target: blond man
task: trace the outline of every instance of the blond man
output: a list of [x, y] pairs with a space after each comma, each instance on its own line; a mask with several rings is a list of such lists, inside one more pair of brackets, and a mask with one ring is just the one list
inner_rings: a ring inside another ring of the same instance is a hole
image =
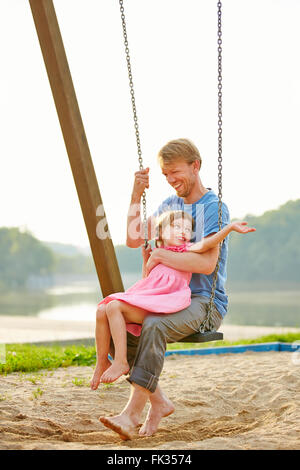
[[[212, 283], [212, 279], [219, 253], [219, 246], [204, 253], [178, 253], [161, 249], [154, 250], [147, 263], [148, 272], [157, 264], [161, 263], [176, 269], [193, 273], [190, 285], [192, 296], [191, 303], [188, 308], [171, 315], [150, 315], [145, 318], [140, 337], [133, 336], [129, 332], [127, 337], [128, 357], [130, 368], [128, 380], [131, 384], [131, 393], [127, 405], [118, 416], [100, 418], [104, 425], [118, 433], [122, 439], [130, 439], [137, 430], [141, 436], [150, 436], [155, 433], [162, 418], [171, 414], [175, 407], [161, 389], [158, 383], [163, 366], [167, 342], [174, 342], [197, 332], [206, 316]], [[153, 229], [155, 218], [166, 210], [183, 210], [191, 214], [196, 222], [194, 241], [198, 241], [203, 237], [208, 237], [219, 230], [218, 221], [218, 198], [212, 189], [204, 187], [199, 175], [202, 161], [198, 148], [189, 139], [177, 139], [169, 142], [158, 152], [158, 159], [162, 173], [176, 194], [166, 199], [148, 220], [148, 229], [149, 239], [153, 239], [155, 234]], [[141, 199], [145, 188], [149, 188], [149, 168], [141, 171], [136, 171], [127, 222], [127, 246], [134, 248], [140, 247], [144, 243], [143, 226], [141, 219]], [[224, 286], [226, 279], [226, 268], [228, 249], [228, 238], [226, 238], [221, 249], [220, 263], [212, 315], [213, 328], [217, 330], [226, 314], [228, 301]], [[138, 431], [141, 414], [148, 400], [150, 401], [150, 407], [145, 422]], [[222, 227], [230, 222], [228, 207], [222, 203]], [[105, 321], [100, 311], [96, 321]], [[112, 344], [111, 349], [112, 357], [114, 353]]]

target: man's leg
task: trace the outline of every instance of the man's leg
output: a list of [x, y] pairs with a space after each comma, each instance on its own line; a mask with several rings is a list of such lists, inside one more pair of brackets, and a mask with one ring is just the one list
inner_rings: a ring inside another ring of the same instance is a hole
[[131, 394], [129, 399], [125, 407], [119, 415], [112, 417], [100, 417], [100, 421], [107, 427], [118, 433], [123, 440], [127, 440], [133, 437], [134, 432], [136, 432], [139, 424], [141, 415], [147, 401], [151, 392], [143, 388], [138, 385], [131, 385]]
[[[140, 435], [150, 436], [155, 433], [162, 417], [167, 416], [174, 411], [174, 407], [172, 403], [164, 394], [157, 384], [163, 366], [166, 347], [166, 342], [175, 342], [198, 331], [207, 314], [209, 299], [202, 296], [192, 296], [191, 304], [188, 308], [174, 314], [159, 316], [151, 316], [146, 318], [144, 322], [135, 360], [129, 379], [134, 385], [138, 384], [153, 392], [149, 397], [151, 404], [147, 417], [144, 424], [140, 430]], [[214, 309], [212, 315], [212, 321], [216, 330], [221, 326], [222, 318], [218, 311]]]
[[140, 421], [141, 415], [148, 399], [150, 400], [151, 404], [144, 424], [138, 433], [143, 436], [150, 436], [156, 432], [159, 423], [162, 418], [170, 415], [175, 409], [172, 403], [162, 391], [158, 385], [154, 393], [149, 392], [148, 390], [136, 384], [132, 384], [130, 397], [125, 407], [119, 415], [112, 417], [100, 417], [100, 421], [107, 427], [118, 433], [123, 440], [131, 439], [136, 431], [137, 432]]
[[[136, 347], [136, 353], [129, 379], [128, 379], [133, 385], [131, 396], [128, 403], [120, 415], [118, 415], [118, 426], [126, 428], [128, 416], [127, 412], [136, 409], [140, 410], [144, 406], [148, 397], [151, 403], [151, 406], [145, 422], [140, 431], [142, 435], [151, 435], [156, 431], [161, 418], [170, 414], [174, 411], [174, 406], [157, 385], [159, 376], [163, 367], [166, 346], [166, 342], [174, 342], [198, 331], [207, 313], [208, 298], [200, 296], [193, 296], [190, 307], [174, 314], [166, 315], [153, 315], [146, 317], [143, 326], [141, 335], [139, 339], [138, 346], [135, 339], [134, 351]], [[213, 314], [213, 319], [215, 323], [215, 329], [219, 328], [222, 318], [215, 310]], [[129, 335], [128, 352], [130, 352], [130, 348], [132, 341]], [[136, 414], [133, 419], [137, 423], [138, 414]]]
[[[174, 410], [174, 406], [171, 401], [167, 398], [158, 385], [154, 393], [149, 392], [148, 390], [138, 385], [133, 383], [131, 387], [130, 397], [125, 407], [119, 415], [112, 417], [101, 417], [100, 420], [104, 425], [118, 433], [123, 440], [132, 438], [133, 434], [137, 432], [142, 412], [148, 399], [150, 400], [151, 405], [146, 418], [145, 423], [140, 430], [139, 433], [144, 436], [150, 436], [155, 432], [159, 423], [162, 418], [171, 414]], [[139, 341], [139, 338], [127, 332], [127, 359], [131, 368], [133, 366]], [[110, 353], [113, 358], [115, 354], [114, 345], [111, 340]]]
[[[131, 439], [134, 433], [138, 431], [138, 426], [140, 423], [140, 418], [143, 410], [148, 399], [151, 394], [150, 392], [137, 385], [132, 384], [129, 399], [126, 405], [120, 414], [113, 417], [100, 417], [100, 421], [107, 427], [118, 433], [123, 440]], [[137, 347], [139, 342], [139, 337], [135, 336], [128, 332], [127, 333], [127, 360], [130, 368], [132, 368], [136, 354]], [[110, 354], [113, 359], [115, 355], [115, 348], [112, 340], [111, 339], [110, 348]]]
[[[130, 372], [129, 381], [137, 384], [154, 393], [163, 367], [166, 348], [167, 343], [175, 342], [199, 331], [201, 325], [206, 317], [209, 303], [209, 298], [202, 296], [197, 296], [193, 295], [189, 307], [176, 313], [165, 315], [150, 315], [145, 318], [140, 337], [133, 366]], [[222, 321], [221, 315], [214, 308], [212, 319], [216, 330], [219, 328]]]
[[168, 416], [174, 412], [175, 408], [173, 404], [169, 398], [164, 394], [158, 383], [155, 392], [150, 394], [149, 399], [151, 404], [145, 421], [143, 425], [139, 431], [139, 434], [143, 436], [150, 436], [155, 433], [162, 418]]

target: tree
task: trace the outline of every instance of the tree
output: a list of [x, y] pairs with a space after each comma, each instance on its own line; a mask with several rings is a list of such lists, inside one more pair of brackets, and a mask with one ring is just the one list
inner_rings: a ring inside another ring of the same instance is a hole
[[42, 276], [52, 274], [54, 267], [54, 254], [38, 240], [28, 231], [22, 233], [17, 227], [11, 228], [0, 228], [0, 286], [2, 289], [13, 288], [20, 288], [25, 287], [28, 279], [32, 275], [37, 275]]

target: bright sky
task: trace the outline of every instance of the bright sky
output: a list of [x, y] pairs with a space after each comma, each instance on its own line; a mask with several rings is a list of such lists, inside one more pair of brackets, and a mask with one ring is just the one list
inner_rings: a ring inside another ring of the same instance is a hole
[[[288, 200], [300, 198], [299, 118], [300, 98], [299, 24], [300, 0], [223, 0], [223, 128], [223, 199], [229, 207], [232, 217], [242, 218], [247, 214], [259, 215], [268, 210], [277, 208]], [[164, 180], [156, 162], [157, 151], [170, 139], [188, 137], [198, 146], [203, 159], [201, 178], [205, 186], [217, 189], [217, 0], [124, 0], [127, 27], [144, 163], [151, 168], [151, 187], [148, 193], [148, 213], [173, 191]], [[2, 45], [0, 87], [1, 162], [0, 173], [0, 226], [26, 226], [38, 239], [87, 246], [88, 239], [29, 5], [28, 0], [1, 0], [0, 37]], [[137, 154], [118, 0], [54, 0], [55, 7], [110, 229], [114, 243], [124, 243], [127, 213], [134, 173], [138, 169]]]

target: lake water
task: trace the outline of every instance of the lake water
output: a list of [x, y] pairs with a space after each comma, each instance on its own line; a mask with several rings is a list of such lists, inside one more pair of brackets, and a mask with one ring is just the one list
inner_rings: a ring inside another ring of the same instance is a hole
[[[272, 283], [266, 284], [245, 283], [226, 286], [229, 298], [229, 307], [224, 323], [228, 324], [266, 326], [281, 326], [300, 327], [300, 286], [287, 283], [276, 284]], [[78, 321], [94, 321], [97, 304], [102, 298], [97, 280], [71, 282], [65, 285], [57, 285], [43, 292], [17, 292], [0, 295], [0, 315], [28, 315], [48, 319]], [[139, 279], [140, 273], [123, 274], [124, 287], [127, 288]]]

